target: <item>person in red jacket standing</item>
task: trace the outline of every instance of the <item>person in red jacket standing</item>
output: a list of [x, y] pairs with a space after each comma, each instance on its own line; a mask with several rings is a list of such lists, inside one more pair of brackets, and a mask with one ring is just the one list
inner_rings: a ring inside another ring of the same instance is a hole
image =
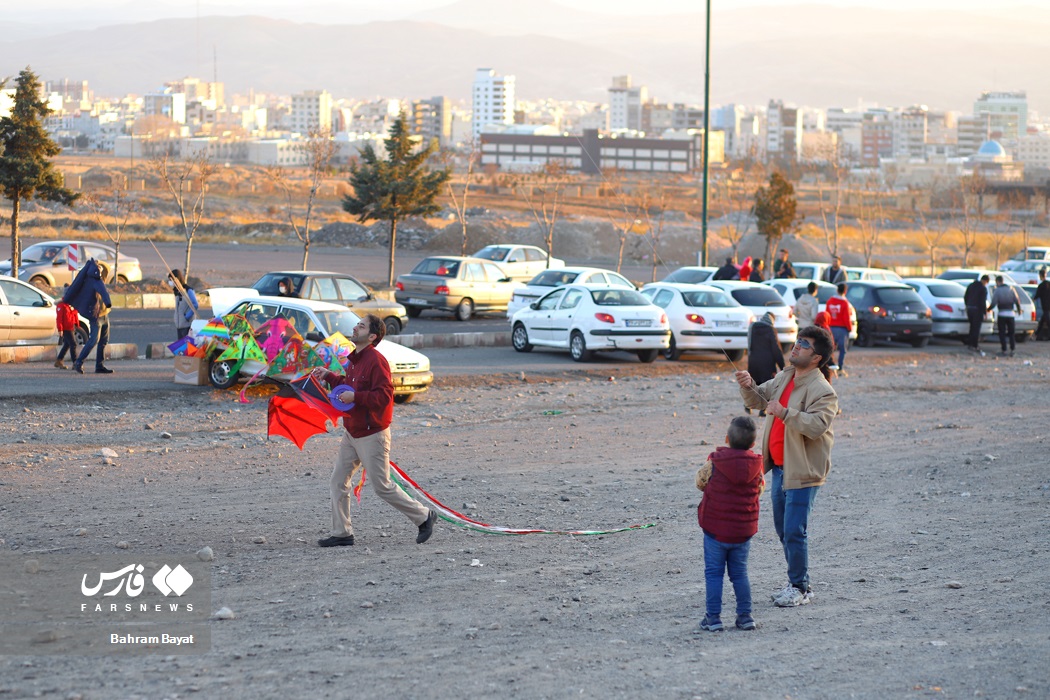
[[706, 616], [699, 626], [706, 631], [722, 631], [721, 618], [723, 582], [726, 570], [733, 585], [736, 599], [736, 627], [745, 630], [755, 630], [756, 624], [752, 616], [752, 600], [747, 568], [750, 540], [758, 531], [759, 501], [764, 485], [762, 457], [751, 450], [755, 442], [757, 430], [755, 423], [748, 416], [738, 416], [731, 421], [726, 437], [727, 447], [718, 447], [697, 474], [696, 485], [705, 493], [698, 508], [698, 522], [704, 533], [705, 584], [706, 592]]
[[77, 311], [63, 300], [56, 305], [56, 328], [60, 332], [62, 344], [54, 366], [60, 369], [67, 369], [63, 360], [68, 350], [71, 361], [75, 361], [77, 356], [76, 341], [74, 333], [79, 323], [79, 316]]
[[377, 495], [406, 516], [418, 527], [417, 543], [422, 544], [432, 535], [437, 514], [403, 492], [392, 481], [389, 474], [390, 426], [393, 414], [393, 386], [388, 361], [375, 349], [385, 334], [385, 323], [375, 315], [368, 314], [354, 327], [350, 340], [357, 346], [349, 359], [347, 373], [343, 375], [318, 367], [313, 370], [313, 375], [330, 385], [341, 403], [353, 405], [344, 413], [343, 423], [345, 430], [330, 482], [333, 522], [331, 536], [317, 541], [320, 547], [349, 546], [355, 543], [350, 517], [351, 479], [354, 472], [363, 467], [367, 481], [371, 482]]
[[853, 330], [851, 312], [851, 303], [845, 298], [848, 287], [846, 283], [838, 283], [837, 288], [837, 294], [826, 302], [826, 310], [830, 318], [830, 323], [833, 339], [838, 350], [838, 376], [848, 376], [845, 370], [844, 361], [849, 339], [849, 333]]

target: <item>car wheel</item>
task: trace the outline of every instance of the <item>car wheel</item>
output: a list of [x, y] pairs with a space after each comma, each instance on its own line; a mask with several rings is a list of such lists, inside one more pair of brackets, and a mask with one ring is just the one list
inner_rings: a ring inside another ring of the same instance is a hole
[[394, 402], [398, 404], [403, 404], [408, 403], [412, 401], [417, 394], [396, 394], [394, 397]]
[[587, 350], [585, 340], [582, 334], [578, 331], [574, 331], [570, 338], [570, 353], [574, 361], [581, 362], [587, 361], [591, 358], [592, 352]]
[[929, 342], [929, 337], [923, 337], [921, 338], [915, 338], [910, 341], [911, 345], [915, 348], [923, 348], [927, 346]]
[[857, 334], [856, 345], [860, 347], [872, 347], [874, 344], [874, 340], [868, 328], [865, 324], [859, 324]]
[[37, 275], [32, 277], [29, 281], [30, 284], [39, 289], [43, 291], [47, 291], [51, 287], [47, 279], [41, 275]]
[[384, 320], [386, 330], [385, 333], [388, 336], [396, 336], [401, 334], [401, 323], [396, 317], [389, 317]]
[[82, 347], [87, 344], [89, 337], [89, 332], [83, 325], [79, 325], [75, 328], [74, 333], [75, 339], [78, 346]]
[[512, 332], [512, 344], [514, 349], [519, 352], [529, 352], [533, 349], [533, 345], [529, 341], [527, 331], [522, 323], [519, 322], [514, 325]]
[[727, 357], [731, 363], [739, 362], [743, 358], [744, 354], [744, 349], [733, 349], [724, 351]]
[[674, 336], [672, 333], [668, 348], [664, 349], [662, 353], [667, 360], [676, 361], [680, 359], [682, 355], [682, 351], [677, 348], [676, 341]]
[[457, 320], [465, 322], [465, 321], [469, 321], [473, 314], [474, 310], [474, 306], [472, 300], [465, 298], [459, 303], [455, 309], [455, 316]]
[[237, 381], [238, 377], [238, 373], [233, 372], [233, 363], [229, 361], [210, 362], [208, 374], [210, 382], [216, 389], [226, 389], [232, 387]]
[[409, 318], [418, 318], [421, 314], [423, 309], [421, 307], [411, 306], [406, 306], [406, 312]]
[[128, 284], [129, 281], [127, 277], [119, 273], [116, 278], [116, 285], [123, 285]]
[[640, 350], [636, 353], [641, 363], [652, 363], [656, 360], [660, 353], [660, 349], [647, 349], [645, 350]]

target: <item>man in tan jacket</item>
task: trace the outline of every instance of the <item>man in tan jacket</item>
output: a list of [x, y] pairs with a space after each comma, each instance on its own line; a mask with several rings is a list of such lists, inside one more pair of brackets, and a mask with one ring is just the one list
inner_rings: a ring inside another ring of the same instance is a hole
[[810, 325], [799, 332], [797, 341], [790, 353], [789, 366], [772, 379], [757, 386], [747, 371], [739, 371], [735, 374], [745, 406], [765, 410], [767, 416], [763, 431], [762, 452], [765, 471], [769, 473], [769, 486], [775, 529], [783, 546], [788, 568], [789, 583], [773, 596], [774, 603], [782, 608], [808, 604], [812, 597], [808, 567], [808, 518], [819, 487], [823, 485], [831, 467], [830, 456], [834, 440], [831, 424], [838, 411], [837, 395], [827, 380], [828, 367], [833, 351], [833, 342], [827, 330]]

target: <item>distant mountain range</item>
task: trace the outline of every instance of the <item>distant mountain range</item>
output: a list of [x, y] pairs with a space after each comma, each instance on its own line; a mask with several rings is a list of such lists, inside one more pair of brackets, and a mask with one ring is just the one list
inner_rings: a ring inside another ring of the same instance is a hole
[[[700, 102], [703, 88], [704, 21], [701, 13], [671, 17], [606, 16], [568, 9], [548, 0], [462, 0], [446, 7], [414, 15], [409, 21], [311, 24], [256, 17], [212, 17], [162, 20], [51, 34], [43, 26], [0, 23], [0, 75], [12, 75], [28, 64], [44, 79], [87, 79], [97, 94], [112, 96], [150, 91], [184, 75], [226, 82], [228, 94], [249, 90], [284, 93], [324, 88], [337, 97], [468, 97], [474, 70], [481, 66], [516, 75], [519, 97], [603, 101], [613, 75], [629, 74], [663, 102]], [[802, 6], [716, 11], [712, 24], [712, 104], [765, 104], [771, 97], [810, 106], [856, 106], [859, 100], [890, 107], [924, 103], [934, 108], [968, 110], [981, 91], [1027, 89], [1031, 108], [1050, 115], [1050, 80], [1045, 76], [1050, 9], [1010, 7], [999, 16], [929, 11], [891, 11]]]

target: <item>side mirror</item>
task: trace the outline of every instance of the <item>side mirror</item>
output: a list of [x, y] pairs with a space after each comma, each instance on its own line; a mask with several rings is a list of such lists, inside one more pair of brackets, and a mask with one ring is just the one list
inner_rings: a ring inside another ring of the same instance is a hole
[[306, 340], [314, 342], [321, 342], [325, 339], [320, 333], [316, 331], [311, 331], [306, 336]]
[[529, 308], [533, 310], [537, 310], [539, 308], [539, 304], [538, 302], [534, 302], [529, 305]]
[[503, 283], [507, 283], [512, 281], [512, 279], [508, 277], [504, 277], [499, 280], [499, 282]]

